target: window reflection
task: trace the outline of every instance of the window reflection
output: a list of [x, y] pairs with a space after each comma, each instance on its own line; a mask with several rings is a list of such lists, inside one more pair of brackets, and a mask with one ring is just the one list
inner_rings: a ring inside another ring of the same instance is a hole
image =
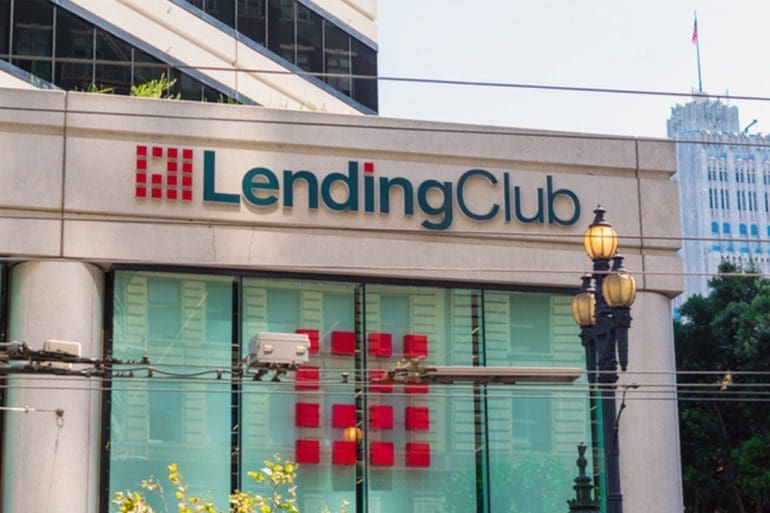
[[[116, 272], [112, 347], [117, 358], [139, 358], [146, 353], [155, 366], [181, 373], [228, 367], [231, 361], [248, 353], [248, 340], [258, 332], [308, 333], [317, 343], [303, 372], [290, 373], [279, 382], [249, 379], [237, 382], [243, 394], [231, 394], [231, 382], [210, 380], [130, 381], [113, 378], [109, 470], [111, 490], [123, 489], [172, 461], [179, 462], [193, 490], [209, 490], [216, 503], [225, 501], [233, 461], [244, 472], [258, 467], [275, 453], [298, 462], [303, 491], [298, 504], [303, 511], [320, 511], [324, 505], [360, 500], [360, 511], [468, 512], [503, 511], [513, 502], [529, 513], [556, 512], [571, 492], [575, 444], [591, 439], [588, 402], [583, 385], [504, 385], [371, 383], [372, 374], [390, 368], [409, 353], [424, 355], [426, 365], [490, 365], [507, 367], [556, 364], [547, 359], [531, 362], [511, 352], [520, 320], [512, 311], [535, 318], [529, 336], [553, 333], [551, 343], [561, 366], [583, 366], [583, 357], [566, 295], [274, 278], [235, 277], [120, 271]], [[344, 438], [345, 427], [358, 427], [364, 436], [360, 444]], [[233, 341], [233, 323], [240, 323], [241, 340]], [[531, 298], [534, 306], [523, 312], [520, 298]]]
[[27, 0], [23, 2], [15, 2], [14, 19], [14, 44], [13, 48], [14, 54], [23, 58], [15, 58], [12, 62], [17, 66], [44, 80], [50, 81], [52, 77], [52, 64], [50, 60], [26, 59], [22, 57], [51, 57], [53, 44], [53, 16], [54, 8], [52, 4], [45, 0]]
[[269, 0], [268, 7], [268, 48], [275, 53], [290, 62], [295, 64], [295, 31], [294, 8], [295, 2], [292, 0]]
[[8, 53], [8, 41], [10, 33], [9, 29], [10, 17], [10, 0], [0, 0], [0, 54], [4, 55]]
[[238, 0], [238, 15], [237, 30], [254, 41], [264, 46], [266, 41], [266, 0]]
[[307, 71], [316, 72], [323, 72], [323, 67], [322, 46], [323, 28], [323, 21], [321, 17], [305, 6], [297, 4], [297, 66]]
[[57, 12], [56, 37], [56, 76], [54, 82], [64, 89], [88, 90], [89, 86], [94, 82], [92, 61], [95, 42], [94, 37], [94, 27], [80, 18], [60, 8]]
[[[326, 44], [324, 49], [325, 57], [325, 71], [327, 74], [350, 75], [351, 71], [351, 61], [350, 38], [344, 31], [326, 22], [325, 27], [325, 40]], [[352, 82], [350, 76], [326, 76], [326, 82], [334, 88], [347, 95], [350, 96], [352, 91]]]

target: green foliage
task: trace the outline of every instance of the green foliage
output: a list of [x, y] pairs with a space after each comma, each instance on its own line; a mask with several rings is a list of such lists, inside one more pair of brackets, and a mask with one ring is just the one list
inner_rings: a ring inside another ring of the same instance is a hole
[[114, 93], [114, 88], [112, 87], [98, 84], [91, 82], [86, 89], [81, 90], [77, 87], [74, 87], [72, 90], [77, 92], [78, 91], [93, 93], [100, 94], [110, 94]]
[[[743, 512], [766, 512], [770, 498], [770, 408], [766, 402], [694, 400], [700, 396], [680, 392], [679, 406], [685, 505], [687, 513]], [[679, 384], [697, 384], [712, 392], [709, 397], [725, 391], [724, 398], [736, 398], [731, 393], [754, 390], [767, 379], [763, 376], [744, 373], [770, 369], [770, 281], [753, 276], [725, 277], [710, 280], [711, 293], [706, 297], [693, 296], [680, 309], [681, 318], [675, 325], [677, 368], [681, 371], [718, 371], [714, 374], [680, 375]], [[732, 273], [740, 271], [731, 264], [723, 263], [720, 267], [721, 273]]]
[[149, 98], [156, 98], [179, 99], [180, 95], [177, 93], [173, 95], [169, 94], [171, 90], [176, 83], [176, 79], [168, 80], [165, 75], [161, 75], [160, 77], [141, 84], [138, 84], [131, 87], [130, 96]]
[[[273, 460], [264, 460], [264, 466], [259, 472], [249, 471], [247, 474], [264, 493], [237, 491], [229, 495], [230, 513], [300, 513], [296, 500], [297, 487], [296, 482], [298, 465], [289, 460], [282, 462], [277, 454]], [[173, 463], [167, 466], [168, 480], [173, 486], [175, 497], [177, 501], [177, 513], [224, 513], [225, 510], [218, 510], [208, 498], [188, 494], [188, 489], [183, 480], [183, 476], [177, 465]], [[112, 501], [118, 508], [118, 513], [155, 513], [141, 493], [128, 490], [124, 492], [116, 492]], [[165, 499], [163, 487], [153, 478], [141, 482], [141, 489], [157, 493]], [[338, 513], [348, 513], [349, 502], [344, 501]], [[327, 507], [324, 512], [328, 513]]]

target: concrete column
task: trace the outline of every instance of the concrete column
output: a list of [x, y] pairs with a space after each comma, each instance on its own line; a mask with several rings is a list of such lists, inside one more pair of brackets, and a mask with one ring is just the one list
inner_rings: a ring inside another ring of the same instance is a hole
[[[97, 508], [99, 437], [100, 380], [69, 377], [35, 376], [10, 377], [6, 404], [10, 406], [29, 406], [37, 409], [64, 410], [62, 422], [57, 423], [56, 413], [7, 413], [4, 441], [3, 490], [2, 512], [72, 512], [95, 513]], [[10, 294], [9, 339], [26, 342], [32, 349], [41, 349], [44, 341], [48, 338], [80, 342], [82, 356], [100, 357], [104, 278], [100, 269], [90, 264], [61, 261], [44, 261], [19, 263], [11, 269]]]
[[629, 335], [629, 360], [628, 373], [621, 376], [617, 393], [619, 410], [624, 385], [636, 383], [641, 387], [628, 391], [625, 409], [619, 423], [621, 472], [624, 512], [631, 513], [648, 511], [674, 513], [683, 511], [683, 503], [678, 414], [675, 389], [676, 381], [672, 317], [670, 299], [660, 294], [640, 291], [632, 308], [633, 323]]

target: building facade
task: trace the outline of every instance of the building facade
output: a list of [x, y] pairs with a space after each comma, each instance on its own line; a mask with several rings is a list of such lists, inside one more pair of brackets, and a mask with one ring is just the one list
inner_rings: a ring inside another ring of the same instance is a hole
[[[620, 385], [633, 383], [619, 428], [625, 511], [678, 511], [682, 505], [670, 298], [680, 293], [680, 260], [676, 255], [679, 227], [666, 215], [676, 203], [673, 143], [540, 132], [77, 93], [0, 89], [0, 248], [6, 337], [40, 349], [47, 338], [79, 342], [83, 356], [121, 360], [107, 378], [18, 374], [4, 378], [4, 406], [28, 405], [39, 413], [7, 412], [2, 416], [3, 511], [109, 511], [113, 492], [131, 489], [172, 462], [179, 464], [190, 488], [223, 504], [231, 490], [250, 486], [247, 473], [275, 454], [300, 461], [300, 507], [308, 513], [349, 500], [354, 512], [558, 511], [573, 494], [575, 447], [581, 442], [600, 448], [600, 430], [584, 376], [566, 385], [381, 384], [375, 380], [402, 359], [423, 356], [426, 365], [573, 369], [586, 364], [569, 305], [582, 273], [590, 269], [581, 238], [600, 202], [619, 233], [627, 267], [637, 276], [639, 291], [632, 313], [630, 366]], [[313, 344], [308, 365], [275, 381], [233, 377], [254, 333], [309, 333]], [[343, 440], [345, 427], [361, 427], [362, 444]], [[597, 479], [603, 487], [603, 464], [596, 460]]]
[[743, 133], [740, 128], [738, 108], [719, 101], [703, 98], [672, 108], [672, 114], [668, 122], [668, 136], [677, 140], [677, 172], [674, 177], [679, 183], [682, 234], [684, 238], [681, 251], [688, 274], [685, 279], [685, 292], [675, 300], [674, 305], [679, 306], [691, 295], [708, 293], [709, 274], [716, 272], [721, 261], [729, 261], [745, 268], [754, 268], [766, 274], [770, 273], [770, 199], [770, 139], [765, 135]]
[[377, 76], [376, 0], [367, 0], [75, 0], [0, 0], [0, 84], [9, 87], [43, 87], [128, 94], [133, 88], [162, 77], [173, 83], [166, 96], [198, 101], [254, 104], [268, 107], [356, 114], [377, 112], [377, 80], [364, 78]]

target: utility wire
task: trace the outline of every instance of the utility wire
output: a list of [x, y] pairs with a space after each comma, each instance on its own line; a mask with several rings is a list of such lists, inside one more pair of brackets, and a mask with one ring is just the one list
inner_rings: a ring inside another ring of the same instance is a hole
[[[203, 388], [197, 390], [140, 386], [122, 386], [118, 387], [114, 385], [110, 387], [78, 387], [74, 386], [58, 387], [54, 390], [92, 392], [131, 393], [174, 393], [198, 395], [217, 394], [229, 395], [236, 393], [245, 396], [253, 394], [283, 395], [295, 397], [339, 397], [343, 393], [325, 393], [321, 391], [297, 391], [274, 386], [263, 392], [249, 388], [243, 388], [235, 392], [224, 385], [221, 389]], [[573, 391], [562, 389], [552, 392], [540, 390], [519, 390], [517, 386], [499, 385], [487, 390], [488, 400], [529, 399], [573, 400], [580, 399], [603, 399], [603, 394], [598, 389], [588, 393], [582, 389]], [[626, 401], [654, 401], [665, 402], [669, 401], [704, 402], [712, 401], [725, 402], [747, 402], [770, 403], [770, 394], [759, 396], [725, 396], [721, 393], [703, 394], [678, 394], [674, 392], [654, 391], [643, 393], [637, 391], [626, 396]], [[430, 385], [441, 388], [431, 390], [430, 394], [408, 394], [396, 391], [389, 393], [366, 391], [359, 392], [366, 397], [383, 399], [401, 397], [427, 403], [434, 399], [472, 400], [475, 396], [472, 391], [472, 386], [468, 385], [461, 391], [449, 392], [451, 385]], [[50, 387], [29, 385], [21, 386], [5, 386], [1, 387], [16, 390], [51, 390]], [[351, 400], [353, 394], [346, 394]], [[277, 383], [268, 383], [272, 386]]]
[[[299, 121], [295, 120], [285, 121], [248, 118], [162, 114], [156, 112], [149, 114], [124, 111], [63, 109], [53, 108], [12, 106], [2, 105], [0, 111], [8, 110], [24, 112], [92, 115], [99, 116], [120, 116], [140, 118], [211, 122], [211, 121], [255, 124], [339, 128], [347, 128], [359, 130], [380, 130], [402, 132], [471, 135], [492, 135], [500, 137], [533, 137], [562, 139], [631, 142], [655, 142], [704, 145], [752, 147], [766, 148], [770, 147], [770, 138], [767, 142], [737, 141], [720, 141], [708, 139], [638, 137], [631, 136], [591, 134], [572, 132], [541, 131], [503, 127], [493, 127], [489, 129], [473, 128], [457, 123], [423, 122], [427, 124], [443, 125], [430, 127], [424, 126], [397, 126], [377, 124], [378, 118], [366, 117], [367, 123], [322, 122], [316, 121]], [[448, 128], [452, 124], [456, 124], [457, 128]]]
[[[398, 76], [345, 73], [316, 72], [303, 70], [273, 69], [245, 67], [235, 64], [228, 66], [199, 65], [176, 63], [172, 64], [162, 63], [142, 63], [142, 67], [164, 69], [170, 67], [181, 70], [224, 72], [288, 76], [312, 77], [320, 79], [335, 78], [367, 81], [478, 87], [489, 88], [524, 89], [546, 91], [590, 93], [618, 95], [653, 96], [700, 99], [757, 101], [764, 102], [770, 101], [769, 96], [735, 94], [713, 95], [702, 92], [691, 92], [674, 91], [564, 85], [556, 85], [526, 82], [485, 81]], [[55, 61], [76, 64], [93, 65], [93, 59], [57, 57]], [[14, 57], [30, 61], [52, 61], [51, 57], [27, 55], [21, 56]], [[126, 61], [99, 59], [98, 65], [126, 66]]]

